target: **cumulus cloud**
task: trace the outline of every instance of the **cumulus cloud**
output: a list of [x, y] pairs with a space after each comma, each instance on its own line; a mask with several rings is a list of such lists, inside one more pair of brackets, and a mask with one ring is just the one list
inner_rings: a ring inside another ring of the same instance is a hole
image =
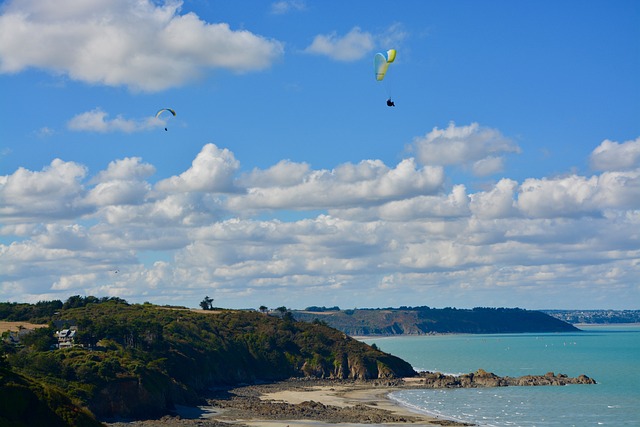
[[640, 172], [635, 171], [630, 173], [606, 173], [600, 176], [585, 177], [574, 175], [552, 179], [526, 179], [520, 187], [517, 199], [517, 207], [524, 215], [535, 218], [545, 218], [590, 215], [600, 215], [607, 209], [640, 209]]
[[148, 183], [137, 181], [116, 180], [107, 182], [100, 183], [87, 194], [85, 201], [91, 205], [96, 206], [106, 206], [128, 204], [138, 204], [143, 202], [146, 195], [150, 190], [151, 186]]
[[[446, 306], [471, 299], [479, 305], [514, 305], [533, 294], [545, 296], [531, 303], [534, 309], [565, 292], [563, 301], [575, 301], [571, 295], [601, 295], [615, 287], [621, 302], [636, 296], [640, 262], [640, 170], [609, 171], [589, 177], [577, 175], [527, 179], [520, 183], [507, 177], [477, 192], [456, 183], [449, 187], [442, 166], [419, 166], [413, 158], [406, 158], [391, 167], [376, 159], [338, 165], [332, 169], [315, 170], [308, 164], [283, 160], [268, 168], [242, 172], [233, 152], [207, 143], [185, 172], [150, 185], [155, 168], [136, 156], [115, 160], [92, 177], [83, 165], [56, 160], [40, 171], [19, 170], [0, 178], [0, 294], [5, 300], [38, 301], [81, 293], [118, 296], [135, 300], [196, 306], [204, 294], [213, 292], [224, 307], [317, 305], [318, 295], [324, 295], [320, 305], [335, 305], [356, 295], [361, 306], [406, 305], [418, 300]], [[495, 302], [490, 295], [506, 299]]]
[[640, 168], [640, 138], [633, 140], [627, 141], [621, 144], [615, 141], [605, 140], [592, 152], [590, 157], [591, 167], [596, 170], [609, 171], [626, 170], [636, 168]]
[[374, 47], [374, 36], [370, 33], [362, 31], [359, 27], [355, 27], [346, 34], [341, 37], [335, 32], [325, 35], [317, 35], [309, 46], [304, 51], [307, 53], [327, 56], [334, 60], [347, 62], [361, 59], [372, 51]]
[[142, 159], [139, 157], [131, 157], [110, 162], [106, 170], [98, 172], [94, 180], [100, 182], [104, 181], [125, 180], [142, 180], [149, 177], [154, 174], [156, 170], [153, 165], [146, 163], [142, 163]]
[[192, 163], [191, 168], [179, 175], [161, 181], [156, 184], [156, 188], [160, 191], [173, 192], [188, 192], [193, 191], [219, 193], [227, 193], [237, 191], [234, 181], [235, 175], [239, 167], [239, 163], [228, 149], [219, 149], [215, 144], [207, 144], [196, 157]]
[[472, 195], [471, 198], [470, 208], [474, 215], [480, 218], [507, 218], [512, 216], [516, 213], [515, 204], [515, 193], [518, 187], [517, 182], [509, 179], [501, 179], [490, 191], [481, 191]]
[[435, 219], [446, 218], [451, 219], [469, 216], [469, 199], [464, 185], [455, 185], [450, 194], [438, 195], [423, 195], [392, 201], [374, 207], [360, 207], [341, 209], [329, 209], [330, 214], [338, 217], [352, 220], [365, 221], [383, 220], [388, 221], [410, 221], [422, 219]]
[[240, 72], [260, 70], [268, 67], [283, 54], [283, 46], [280, 42], [257, 35], [245, 30], [232, 30], [227, 23], [207, 23], [193, 13], [179, 14], [182, 2], [173, 0], [158, 6], [149, 0], [96, 0], [79, 3], [73, 0], [13, 1], [5, 2], [0, 20], [0, 73], [14, 73], [30, 68], [39, 68], [66, 75], [73, 79], [89, 83], [113, 86], [127, 86], [135, 90], [156, 91], [182, 85], [198, 77], [207, 69], [222, 68]]
[[126, 158], [110, 162], [106, 170], [99, 172], [90, 182], [97, 184], [88, 193], [83, 202], [92, 206], [104, 206], [138, 204], [143, 203], [151, 190], [151, 185], [144, 180], [155, 173], [155, 167], [147, 163], [142, 163], [140, 158], [135, 157], [131, 158]]
[[477, 122], [467, 126], [457, 126], [452, 121], [446, 129], [435, 128], [423, 137], [414, 139], [410, 149], [416, 153], [416, 157], [422, 164], [435, 165], [457, 165], [470, 168], [480, 176], [490, 175], [501, 170], [504, 160], [501, 154], [508, 153], [519, 153], [520, 149], [512, 140], [506, 137], [498, 130], [480, 126]]
[[443, 185], [444, 175], [442, 169], [437, 167], [426, 167], [418, 169], [413, 159], [404, 159], [393, 170], [379, 161], [368, 160], [357, 164], [343, 164], [332, 170], [313, 171], [305, 175], [299, 183], [286, 187], [248, 188], [246, 194], [230, 198], [228, 205], [231, 210], [254, 209], [323, 209], [352, 206], [362, 204], [374, 204], [420, 194], [430, 194], [435, 192]]
[[87, 169], [83, 166], [73, 162], [65, 162], [59, 159], [54, 159], [49, 166], [38, 172], [30, 171], [24, 168], [20, 168], [11, 175], [0, 177], [0, 216], [8, 220], [22, 221], [26, 218], [63, 218], [76, 216], [83, 211], [81, 201], [84, 189], [82, 182], [87, 173]]
[[251, 172], [243, 176], [240, 180], [245, 187], [287, 187], [299, 184], [310, 171], [310, 166], [305, 163], [295, 163], [288, 160], [282, 160], [275, 165], [265, 170], [255, 169]]

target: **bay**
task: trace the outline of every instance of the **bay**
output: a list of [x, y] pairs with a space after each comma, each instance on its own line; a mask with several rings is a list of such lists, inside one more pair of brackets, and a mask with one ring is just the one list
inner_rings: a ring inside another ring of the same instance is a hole
[[454, 374], [469, 373], [481, 369], [503, 376], [518, 376], [551, 372], [575, 376], [584, 374], [596, 380], [597, 385], [584, 385], [532, 387], [508, 387], [484, 389], [428, 390], [405, 390], [393, 393], [391, 397], [404, 405], [445, 418], [475, 423], [481, 426], [636, 426], [640, 425], [640, 325], [606, 325], [602, 326], [581, 326], [581, 332], [556, 334], [523, 334], [400, 336], [362, 339], [369, 344], [375, 344], [383, 351], [396, 355], [411, 363], [414, 369]]

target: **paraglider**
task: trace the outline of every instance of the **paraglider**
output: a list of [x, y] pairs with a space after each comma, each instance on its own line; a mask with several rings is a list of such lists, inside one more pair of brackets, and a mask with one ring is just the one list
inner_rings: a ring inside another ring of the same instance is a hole
[[[168, 108], [162, 108], [164, 109], [160, 109], [156, 114], [155, 117], [158, 118], [165, 112], [167, 112], [171, 114], [171, 115], [175, 117], [176, 116], [176, 112], [172, 109]], [[165, 126], [165, 131], [167, 131], [167, 129]]]
[[[391, 49], [384, 53], [377, 53], [374, 58], [374, 70], [375, 76], [377, 81], [383, 81], [387, 72], [390, 63], [394, 62], [396, 55], [396, 49]], [[391, 107], [396, 105], [391, 99], [391, 96], [387, 100], [387, 106]]]

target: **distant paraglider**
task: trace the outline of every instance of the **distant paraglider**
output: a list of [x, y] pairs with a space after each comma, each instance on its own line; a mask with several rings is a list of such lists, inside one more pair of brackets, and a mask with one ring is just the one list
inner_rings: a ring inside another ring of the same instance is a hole
[[[396, 53], [396, 49], [391, 49], [384, 53], [377, 53], [374, 57], [374, 71], [376, 80], [382, 82], [384, 79], [390, 64], [395, 61]], [[391, 96], [387, 100], [387, 106], [392, 107], [396, 104], [391, 100]]]
[[[171, 115], [175, 117], [176, 116], [176, 112], [172, 109], [168, 108], [163, 108], [158, 111], [155, 116], [156, 118], [160, 118], [161, 115], [166, 112], [170, 113]], [[169, 130], [166, 127], [165, 126], [165, 131]]]

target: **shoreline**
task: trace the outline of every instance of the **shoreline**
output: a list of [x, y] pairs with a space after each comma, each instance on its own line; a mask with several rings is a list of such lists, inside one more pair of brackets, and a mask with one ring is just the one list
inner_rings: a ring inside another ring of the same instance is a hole
[[509, 386], [560, 386], [570, 384], [596, 384], [596, 381], [584, 375], [572, 378], [562, 374], [529, 375], [515, 378], [498, 376], [480, 369], [474, 373], [453, 376], [430, 372], [424, 372], [418, 376], [397, 379], [353, 380], [291, 379], [279, 382], [212, 389], [202, 398], [208, 403], [197, 407], [177, 406], [172, 414], [156, 420], [105, 423], [111, 427], [149, 427], [154, 426], [177, 427], [297, 427], [360, 427], [364, 425], [382, 427], [417, 426], [470, 426], [475, 425], [412, 408], [388, 396], [395, 391], [417, 389], [468, 388], [485, 388]]
[[249, 385], [215, 391], [206, 399], [208, 404], [195, 407], [177, 406], [174, 415], [155, 420], [104, 423], [110, 427], [149, 427], [153, 426], [176, 427], [343, 427], [361, 427], [365, 426], [380, 427], [418, 426], [453, 426], [458, 427], [475, 425], [439, 417], [408, 407], [389, 397], [390, 393], [400, 390], [418, 388], [419, 378], [405, 378], [400, 380], [379, 381], [343, 381], [293, 380], [261, 385]]

